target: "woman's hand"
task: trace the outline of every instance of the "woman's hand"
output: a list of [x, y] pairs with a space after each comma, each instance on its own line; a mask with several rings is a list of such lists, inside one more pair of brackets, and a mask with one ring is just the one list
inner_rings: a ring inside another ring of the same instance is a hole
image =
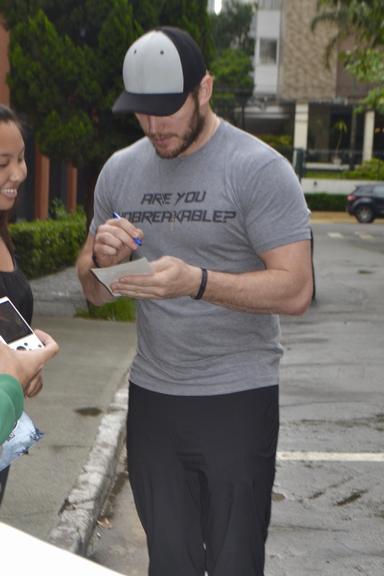
[[33, 350], [14, 350], [4, 343], [0, 342], [0, 373], [6, 373], [11, 375], [17, 379], [23, 387], [25, 396], [30, 397], [34, 396], [42, 389], [42, 376], [41, 372], [46, 362], [58, 353], [59, 347], [56, 341], [48, 334], [41, 330], [37, 329], [34, 331], [45, 347]]

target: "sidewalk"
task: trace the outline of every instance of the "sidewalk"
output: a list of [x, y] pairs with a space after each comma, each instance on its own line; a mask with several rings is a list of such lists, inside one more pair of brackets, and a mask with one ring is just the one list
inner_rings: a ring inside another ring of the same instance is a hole
[[127, 374], [136, 346], [135, 324], [73, 318], [75, 309], [86, 306], [73, 267], [62, 272], [31, 282], [35, 298], [35, 313], [33, 325], [49, 332], [60, 343], [60, 353], [44, 370], [44, 389], [37, 397], [26, 402], [26, 411], [45, 435], [41, 441], [31, 449], [30, 454], [17, 460], [12, 466], [0, 514], [1, 521], [41, 539], [75, 552], [84, 552], [103, 503], [113, 480], [120, 447], [124, 439], [127, 398]]

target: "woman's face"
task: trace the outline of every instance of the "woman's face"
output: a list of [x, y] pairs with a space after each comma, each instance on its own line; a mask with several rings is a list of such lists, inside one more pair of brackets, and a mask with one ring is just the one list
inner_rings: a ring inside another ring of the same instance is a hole
[[14, 122], [0, 122], [0, 211], [6, 211], [12, 208], [15, 202], [19, 187], [25, 179], [27, 175], [27, 169], [24, 157], [24, 153], [25, 147], [23, 138], [19, 128]]

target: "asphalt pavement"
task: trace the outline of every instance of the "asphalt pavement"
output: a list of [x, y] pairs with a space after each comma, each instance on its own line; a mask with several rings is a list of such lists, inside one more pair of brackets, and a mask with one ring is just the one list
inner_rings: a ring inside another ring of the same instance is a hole
[[[315, 243], [318, 291], [318, 300], [303, 318], [282, 322], [287, 354], [283, 366], [282, 411], [282, 431], [279, 451], [291, 454], [290, 461], [279, 460], [271, 531], [267, 549], [267, 576], [347, 575], [362, 574], [381, 576], [384, 571], [382, 519], [384, 515], [378, 492], [380, 483], [368, 491], [360, 463], [337, 463], [337, 469], [344, 471], [350, 482], [339, 477], [333, 464], [292, 459], [293, 450], [308, 452], [309, 446], [319, 454], [327, 451], [357, 453], [361, 447], [361, 438], [348, 429], [339, 434], [346, 396], [360, 408], [359, 416], [369, 422], [376, 405], [377, 432], [362, 445], [372, 452], [379, 446], [382, 360], [382, 312], [377, 308], [383, 283], [384, 255], [371, 255], [369, 266], [360, 252], [356, 263], [336, 261], [332, 244], [320, 245], [316, 227], [317, 222], [351, 223], [356, 221], [345, 214], [316, 214], [312, 216], [315, 227]], [[12, 465], [9, 481], [0, 514], [1, 521], [57, 546], [87, 556], [98, 563], [128, 576], [146, 576], [147, 558], [145, 540], [133, 503], [126, 472], [124, 446], [128, 370], [136, 347], [135, 324], [74, 318], [75, 311], [86, 305], [73, 267], [62, 272], [31, 282], [35, 298], [35, 315], [33, 326], [48, 330], [61, 345], [60, 353], [45, 369], [45, 387], [38, 397], [27, 401], [26, 411], [45, 434], [39, 443]], [[362, 368], [355, 369], [361, 351], [368, 342], [375, 343]], [[364, 495], [371, 499], [372, 519], [358, 513]], [[360, 379], [366, 374], [373, 392], [368, 405], [365, 401]], [[323, 498], [330, 490], [334, 490], [333, 518]], [[376, 478], [378, 467], [382, 478], [382, 464], [372, 463], [372, 478]], [[358, 317], [350, 318], [355, 301]], [[356, 527], [352, 535], [348, 523], [352, 519]], [[338, 391], [330, 385], [336, 377]], [[361, 296], [369, 294], [369, 306]], [[309, 368], [315, 362], [315, 372]], [[371, 520], [372, 530], [366, 529]]]

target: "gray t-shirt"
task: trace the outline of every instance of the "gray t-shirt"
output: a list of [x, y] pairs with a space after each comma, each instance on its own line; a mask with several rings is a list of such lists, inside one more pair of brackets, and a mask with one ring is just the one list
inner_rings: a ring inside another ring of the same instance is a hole
[[[98, 226], [117, 212], [144, 231], [143, 246], [137, 250], [137, 257], [145, 256], [150, 261], [165, 255], [178, 257], [190, 264], [204, 267], [210, 270], [234, 273], [263, 269], [264, 265], [257, 255], [280, 246], [310, 238], [308, 211], [301, 187], [288, 161], [258, 139], [223, 121], [208, 143], [191, 155], [170, 159], [162, 159], [157, 156], [151, 143], [145, 138], [116, 153], [107, 161], [100, 174], [95, 191], [95, 215], [89, 231], [95, 235]], [[232, 392], [279, 384], [279, 362], [282, 352], [278, 315], [236, 311], [188, 297], [174, 299], [138, 301], [137, 321], [138, 345], [130, 376], [135, 384], [157, 392], [180, 395], [212, 395]]]

